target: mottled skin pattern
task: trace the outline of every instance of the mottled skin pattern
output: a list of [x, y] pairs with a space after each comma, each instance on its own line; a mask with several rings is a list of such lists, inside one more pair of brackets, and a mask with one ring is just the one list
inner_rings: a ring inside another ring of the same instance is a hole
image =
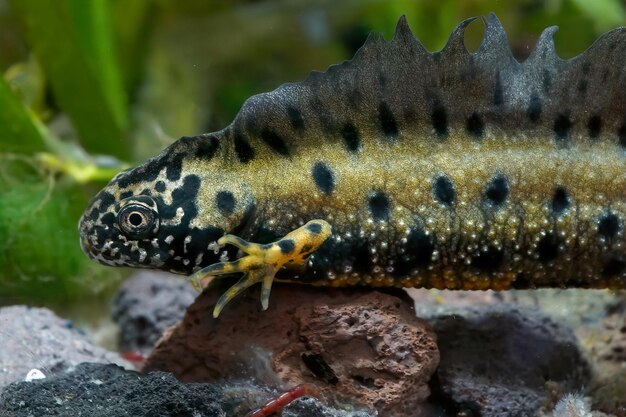
[[607, 33], [582, 55], [566, 62], [557, 58], [551, 38], [555, 28], [546, 29], [528, 60], [520, 64], [511, 55], [503, 29], [493, 14], [488, 20], [485, 38], [478, 51], [470, 55], [463, 45], [463, 30], [470, 20], [461, 23], [442, 52], [429, 54], [413, 37], [403, 18], [391, 43], [371, 37], [354, 59], [297, 83], [249, 99], [231, 126], [219, 132], [179, 140], [142, 166], [119, 174], [93, 200], [80, 223], [82, 246], [89, 256], [105, 264], [163, 269], [187, 275], [216, 263], [236, 260], [242, 255], [230, 244], [218, 249], [216, 241], [227, 232], [256, 243], [270, 243], [317, 218], [332, 225], [332, 235], [303, 263], [277, 272], [279, 280], [335, 286], [357, 285], [481, 289], [557, 287], [626, 288], [626, 68], [626, 28]]

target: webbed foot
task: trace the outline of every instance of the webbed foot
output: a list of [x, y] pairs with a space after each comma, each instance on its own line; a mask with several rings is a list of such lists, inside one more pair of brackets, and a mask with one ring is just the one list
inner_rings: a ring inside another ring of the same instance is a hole
[[201, 280], [206, 277], [238, 273], [244, 273], [239, 281], [225, 292], [219, 299], [213, 311], [213, 317], [217, 318], [225, 305], [240, 293], [249, 287], [257, 283], [262, 283], [261, 302], [264, 311], [268, 308], [271, 286], [275, 275], [279, 270], [287, 265], [299, 266], [304, 265], [309, 255], [316, 250], [327, 240], [331, 233], [331, 226], [325, 220], [312, 220], [301, 227], [291, 232], [278, 241], [268, 244], [260, 244], [248, 242], [234, 235], [225, 235], [216, 242], [222, 246], [228, 244], [238, 248], [247, 255], [233, 262], [225, 262], [213, 264], [202, 269], [190, 276], [190, 280], [196, 289], [201, 288]]

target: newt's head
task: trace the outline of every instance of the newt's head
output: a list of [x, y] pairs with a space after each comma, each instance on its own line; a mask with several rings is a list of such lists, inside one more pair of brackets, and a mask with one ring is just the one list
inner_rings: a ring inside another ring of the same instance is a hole
[[211, 134], [197, 137], [183, 137], [154, 158], [135, 168], [121, 172], [102, 190], [93, 198], [79, 222], [80, 242], [84, 252], [91, 258], [108, 265], [153, 268], [188, 274], [210, 264], [233, 257], [233, 253], [218, 251], [215, 242], [226, 233], [234, 233], [246, 224], [254, 208], [254, 200], [246, 185], [228, 178], [219, 165], [218, 158], [213, 159], [220, 149], [220, 140]]

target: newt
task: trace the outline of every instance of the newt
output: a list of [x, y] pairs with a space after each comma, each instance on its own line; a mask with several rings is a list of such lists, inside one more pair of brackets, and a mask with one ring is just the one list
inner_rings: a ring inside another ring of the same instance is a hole
[[581, 55], [564, 61], [557, 56], [553, 40], [556, 26], [544, 30], [529, 57], [521, 63], [512, 55], [503, 26], [493, 13], [486, 20], [485, 36], [476, 52], [468, 52], [464, 44], [464, 30], [473, 18], [459, 23], [441, 52], [428, 52], [413, 35], [404, 17], [399, 20], [392, 41], [372, 34], [352, 59], [310, 75], [306, 79], [248, 99], [230, 126], [216, 132], [181, 138], [141, 166], [118, 173], [92, 200], [79, 223], [81, 247], [88, 256], [106, 265], [161, 269], [198, 279], [208, 275], [241, 276], [238, 282], [216, 303], [215, 317], [231, 298], [255, 283], [262, 283], [262, 308], [267, 308], [272, 281], [332, 286], [407, 287], [470, 290], [552, 287], [626, 288], [626, 63], [626, 27], [617, 28], [603, 35]]

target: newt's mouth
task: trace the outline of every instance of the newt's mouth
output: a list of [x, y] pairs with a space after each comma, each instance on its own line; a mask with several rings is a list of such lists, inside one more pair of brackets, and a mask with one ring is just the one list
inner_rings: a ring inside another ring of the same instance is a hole
[[91, 258], [93, 258], [93, 252], [94, 248], [87, 238], [83, 237], [82, 236], [79, 240], [82, 251]]

